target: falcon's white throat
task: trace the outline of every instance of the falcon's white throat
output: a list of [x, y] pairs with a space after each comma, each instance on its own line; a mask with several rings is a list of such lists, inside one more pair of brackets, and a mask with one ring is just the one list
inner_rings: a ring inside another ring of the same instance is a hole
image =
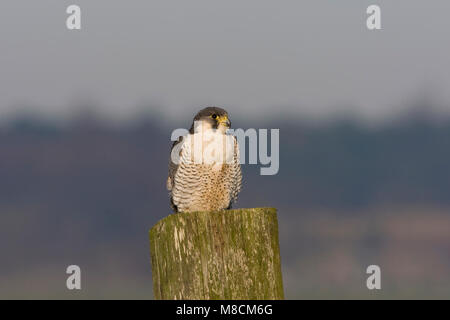
[[197, 164], [216, 165], [229, 164], [233, 162], [233, 159], [235, 147], [235, 141], [234, 136], [229, 135], [218, 129], [212, 129], [211, 127], [205, 130], [200, 130], [185, 137], [183, 144], [183, 148], [186, 152], [186, 157], [193, 163]]
[[[220, 169], [223, 164], [232, 164], [234, 160], [235, 149], [238, 149], [237, 142], [234, 136], [230, 134], [227, 134], [228, 127], [222, 124], [220, 124], [218, 129], [214, 129], [208, 121], [196, 121], [194, 124], [194, 134], [189, 133], [183, 136], [182, 142], [176, 145], [171, 152], [171, 159], [173, 163], [178, 165], [181, 162], [195, 164], [213, 165], [215, 169]], [[183, 153], [179, 152], [183, 149]]]
[[221, 122], [220, 121], [217, 129], [213, 129], [211, 122], [203, 120], [198, 120], [200, 121], [194, 121], [194, 133], [208, 132], [213, 130], [222, 134], [226, 134], [228, 127], [226, 126]]

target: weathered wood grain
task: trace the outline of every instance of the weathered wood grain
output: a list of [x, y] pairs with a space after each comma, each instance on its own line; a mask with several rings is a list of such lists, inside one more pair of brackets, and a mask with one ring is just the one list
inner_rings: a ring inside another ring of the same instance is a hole
[[159, 221], [150, 231], [150, 243], [154, 298], [159, 299], [283, 299], [283, 292], [278, 235], [278, 228], [276, 208], [253, 208], [208, 212], [180, 213], [171, 215]]

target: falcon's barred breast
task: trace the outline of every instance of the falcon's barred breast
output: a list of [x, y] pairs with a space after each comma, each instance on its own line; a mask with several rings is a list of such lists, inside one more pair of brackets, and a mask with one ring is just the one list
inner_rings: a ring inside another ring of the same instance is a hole
[[227, 112], [223, 109], [216, 107], [209, 107], [199, 111], [194, 118], [189, 133], [173, 143], [169, 163], [169, 175], [167, 181], [167, 188], [170, 192], [171, 206], [177, 212], [207, 211], [229, 209], [236, 200], [241, 188], [242, 177], [239, 159], [239, 147], [235, 137], [226, 133], [230, 123]]

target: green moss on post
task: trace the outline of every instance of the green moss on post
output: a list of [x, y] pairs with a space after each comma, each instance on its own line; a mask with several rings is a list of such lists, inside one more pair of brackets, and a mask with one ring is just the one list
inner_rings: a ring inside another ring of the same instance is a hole
[[150, 231], [150, 244], [154, 298], [159, 299], [283, 299], [283, 293], [276, 208], [253, 208], [211, 212], [201, 212], [172, 214], [158, 222]]

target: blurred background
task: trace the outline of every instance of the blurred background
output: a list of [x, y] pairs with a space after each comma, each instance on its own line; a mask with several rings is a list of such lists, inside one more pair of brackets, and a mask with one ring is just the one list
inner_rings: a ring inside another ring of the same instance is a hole
[[[0, 298], [125, 298], [152, 299], [152, 290], [148, 230], [160, 219], [171, 213], [165, 186], [172, 129], [189, 127], [194, 114], [204, 106], [215, 105], [228, 109], [234, 128], [280, 128], [280, 172], [274, 176], [259, 176], [259, 166], [244, 165], [244, 187], [236, 207], [278, 207], [280, 242], [285, 291], [287, 299], [337, 298], [450, 298], [450, 83], [449, 2], [435, 0], [432, 7], [422, 0], [376, 1], [381, 6], [382, 30], [369, 32], [366, 27], [366, 9], [372, 1], [195, 1], [75, 1], [82, 11], [82, 30], [70, 31], [65, 28], [66, 9], [73, 1], [3, 1], [0, 5]], [[66, 290], [66, 266], [78, 264], [82, 271], [82, 291]], [[372, 264], [381, 266], [382, 290], [369, 291], [366, 287], [366, 267]]]

